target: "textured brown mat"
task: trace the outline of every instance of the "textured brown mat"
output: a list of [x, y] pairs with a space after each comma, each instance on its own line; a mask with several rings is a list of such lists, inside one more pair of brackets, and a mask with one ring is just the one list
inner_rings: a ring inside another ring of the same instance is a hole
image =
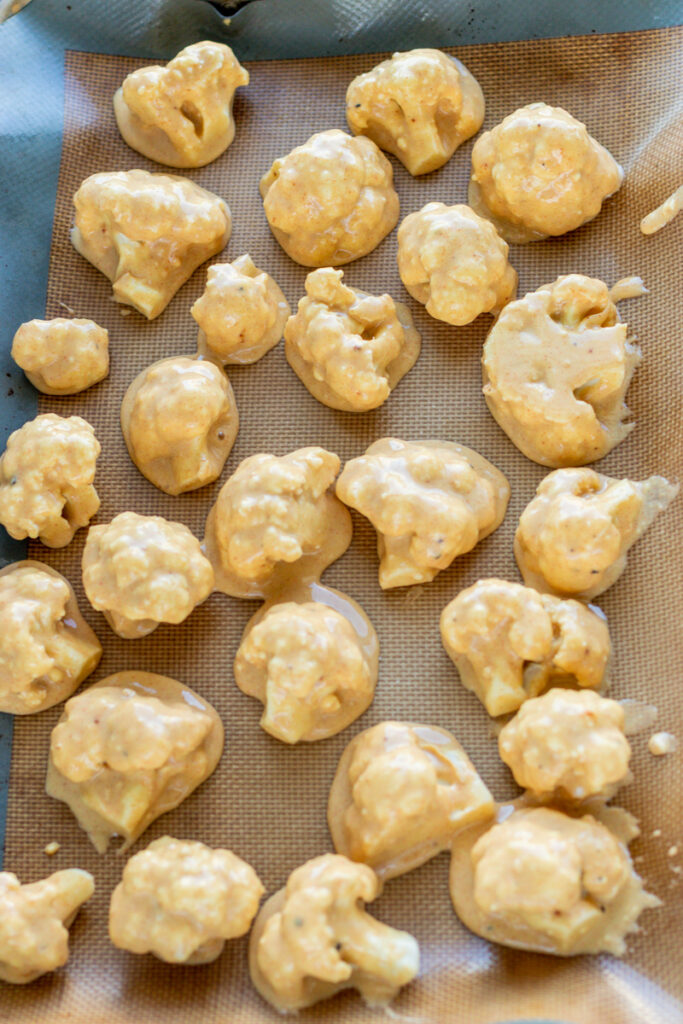
[[[359, 417], [329, 410], [311, 398], [287, 366], [281, 345], [255, 366], [229, 370], [241, 415], [241, 432], [222, 479], [254, 451], [284, 452], [306, 444], [323, 444], [346, 460], [383, 435], [454, 439], [481, 451], [509, 476], [513, 494], [505, 523], [495, 534], [423, 589], [382, 594], [376, 581], [375, 538], [367, 523], [356, 517], [353, 547], [324, 577], [362, 603], [379, 632], [382, 654], [376, 701], [362, 719], [330, 741], [288, 749], [258, 729], [260, 706], [237, 691], [230, 669], [241, 631], [257, 605], [215, 595], [180, 627], [160, 627], [149, 639], [120, 641], [84, 602], [79, 569], [84, 532], [59, 553], [32, 544], [29, 557], [45, 559], [69, 577], [106, 650], [96, 678], [123, 669], [140, 668], [177, 677], [212, 701], [226, 725], [227, 747], [218, 771], [193, 797], [149, 828], [135, 849], [165, 833], [227, 846], [254, 865], [270, 892], [279, 887], [293, 867], [330, 847], [325, 818], [327, 792], [340, 752], [354, 733], [387, 717], [436, 723], [456, 733], [498, 799], [514, 794], [483, 707], [459, 685], [438, 638], [438, 615], [451, 596], [483, 575], [519, 579], [511, 550], [514, 525], [545, 471], [520, 455], [490, 418], [480, 392], [480, 349], [491, 319], [461, 329], [439, 324], [406, 296], [397, 275], [395, 232], [374, 253], [345, 269], [347, 283], [371, 291], [387, 291], [410, 304], [423, 335], [423, 355], [383, 409]], [[468, 47], [456, 51], [484, 86], [488, 128], [517, 106], [540, 99], [569, 108], [615, 154], [627, 171], [626, 183], [595, 222], [565, 238], [512, 249], [522, 294], [562, 273], [579, 271], [608, 280], [641, 273], [652, 294], [621, 306], [642, 344], [644, 359], [629, 393], [638, 428], [598, 469], [639, 478], [654, 472], [680, 477], [683, 463], [680, 259], [683, 218], [652, 239], [640, 237], [638, 220], [677, 187], [683, 127], [680, 92], [682, 29]], [[447, 855], [389, 884], [375, 908], [382, 919], [416, 934], [422, 948], [423, 974], [394, 1004], [403, 1019], [474, 1024], [533, 1015], [586, 1024], [673, 1024], [683, 1016], [683, 919], [677, 857], [666, 853], [681, 837], [682, 753], [655, 760], [641, 737], [634, 739], [634, 779], [621, 801], [641, 819], [643, 836], [633, 848], [640, 869], [665, 906], [648, 914], [625, 962], [599, 958], [564, 961], [497, 948], [467, 933], [450, 910]], [[99, 858], [66, 809], [42, 793], [49, 735], [60, 708], [15, 723], [5, 866], [29, 882], [63, 866], [82, 866], [96, 875], [97, 893], [72, 930], [72, 960], [68, 968], [25, 989], [2, 987], [0, 1018], [18, 1024], [65, 1021], [75, 1024], [248, 1024], [279, 1019], [249, 987], [245, 940], [231, 943], [211, 967], [177, 968], [113, 949], [106, 935], [107, 902], [124, 863], [113, 854]], [[41, 410], [81, 414], [91, 421], [103, 446], [97, 481], [102, 500], [99, 523], [128, 508], [180, 520], [199, 534], [219, 485], [176, 498], [165, 496], [140, 476], [128, 458], [118, 425], [119, 403], [132, 377], [157, 358], [194, 352], [196, 329], [188, 308], [204, 287], [205, 271], [200, 268], [159, 319], [149, 324], [134, 312], [125, 317], [110, 299], [110, 285], [68, 244], [72, 195], [83, 178], [96, 171], [156, 167], [127, 148], [116, 131], [110, 98], [126, 73], [145, 62], [71, 52], [66, 64], [66, 116], [46, 315], [64, 315], [64, 306], [109, 328], [113, 371], [108, 380], [74, 399], [41, 399]], [[305, 270], [291, 263], [269, 235], [256, 186], [271, 160], [325, 127], [344, 127], [344, 94], [349, 78], [373, 65], [374, 57], [253, 64], [250, 88], [237, 94], [237, 138], [224, 158], [189, 176], [228, 199], [235, 225], [224, 259], [247, 252], [280, 283], [293, 306], [302, 294]], [[683, 735], [681, 616], [683, 500], [679, 500], [632, 552], [627, 573], [599, 602], [609, 617], [616, 652], [613, 697], [646, 699], [659, 707], [658, 727]], [[393, 161], [403, 215], [432, 200], [465, 202], [471, 142], [437, 173], [415, 181]], [[306, 1019], [350, 1022], [382, 1019], [349, 994], [304, 1014]], [[41, 850], [55, 838], [62, 850], [51, 860]]]

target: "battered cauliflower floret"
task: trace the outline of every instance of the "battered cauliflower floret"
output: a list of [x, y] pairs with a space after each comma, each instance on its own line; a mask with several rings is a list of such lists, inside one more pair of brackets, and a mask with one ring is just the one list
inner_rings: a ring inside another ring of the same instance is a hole
[[473, 146], [469, 202], [478, 213], [491, 219], [506, 240], [513, 243], [522, 243], [564, 234], [597, 217], [604, 200], [616, 192], [622, 183], [624, 172], [608, 151], [589, 134], [585, 125], [563, 109], [542, 103], [534, 103], [514, 111], [493, 129], [483, 134]]
[[565, 682], [596, 690], [605, 682], [611, 647], [607, 624], [599, 612], [575, 600], [563, 600], [514, 583], [493, 578], [481, 580], [463, 591], [444, 608], [440, 621], [442, 644], [458, 670], [462, 684], [477, 695], [490, 715], [496, 716], [515, 711], [527, 700], [536, 696], [550, 686]]
[[148, 319], [156, 319], [199, 265], [225, 248], [231, 232], [231, 213], [225, 201], [186, 178], [163, 174], [153, 174], [143, 170], [101, 172], [88, 177], [74, 194], [75, 224], [70, 238], [76, 250], [112, 281], [114, 300], [132, 306]]
[[393, 54], [392, 58], [381, 62], [370, 71], [355, 78], [348, 87], [346, 98], [346, 116], [353, 135], [363, 134], [370, 138], [382, 149], [394, 154], [412, 175], [426, 174], [440, 167], [448, 161], [458, 147], [478, 131], [484, 118], [484, 97], [478, 82], [461, 62], [435, 49], [422, 48]]
[[371, 868], [335, 854], [326, 854], [311, 860], [291, 873], [285, 887], [267, 901], [260, 911], [250, 937], [249, 960], [251, 978], [260, 995], [280, 1012], [289, 1012], [310, 1006], [347, 988], [355, 988], [369, 1005], [386, 1005], [397, 995], [401, 987], [413, 980], [419, 971], [419, 946], [412, 936], [381, 923], [366, 912], [363, 905], [380, 895], [381, 883]]
[[233, 141], [235, 130], [232, 108], [236, 88], [249, 84], [249, 74], [239, 63], [230, 47], [213, 41], [202, 41], [182, 49], [166, 66], [152, 65], [140, 68], [128, 75], [114, 96], [113, 105], [118, 126], [126, 144], [151, 160], [177, 168], [194, 168], [206, 165], [222, 154]]
[[83, 391], [105, 378], [109, 372], [108, 331], [87, 319], [55, 318], [51, 320], [34, 319], [21, 325], [14, 336], [11, 352], [12, 357], [35, 388], [44, 394], [53, 395], [72, 395]]
[[497, 314], [516, 294], [518, 275], [508, 261], [509, 248], [491, 224], [465, 205], [446, 206], [442, 203], [432, 202], [404, 219], [398, 230], [398, 268], [404, 285], [413, 298], [425, 305], [428, 313], [435, 318], [457, 326], [468, 324], [482, 313]]
[[202, 553], [199, 542], [183, 524], [168, 521], [158, 516], [144, 516], [131, 512], [118, 514], [109, 524], [92, 528], [88, 533], [82, 557], [83, 584], [87, 598], [95, 609], [103, 612], [111, 628], [122, 638], [133, 639], [149, 635], [161, 622], [180, 623], [210, 594], [214, 586], [214, 574], [210, 563]]
[[44, 710], [69, 697], [98, 664], [103, 650], [96, 636], [80, 615], [73, 590], [67, 580], [54, 570], [37, 562], [24, 561], [9, 565], [0, 571], [0, 711], [15, 714], [28, 714]]
[[146, 478], [166, 493], [175, 495], [202, 487], [218, 478], [234, 444], [239, 426], [239, 416], [232, 388], [226, 374], [212, 362], [186, 357], [171, 357], [154, 363], [136, 377], [125, 395], [121, 410], [121, 427], [131, 458]]
[[237, 597], [265, 597], [275, 592], [295, 573], [301, 580], [317, 578], [324, 569], [343, 554], [349, 546], [352, 529], [349, 513], [330, 490], [341, 463], [337, 456], [319, 447], [307, 447], [279, 457], [268, 454], [258, 454], [245, 459], [223, 486], [207, 520], [205, 546], [216, 571], [216, 588]]
[[285, 328], [285, 353], [290, 366], [314, 397], [329, 407], [346, 411], [360, 412], [376, 408], [385, 402], [394, 387], [416, 362], [420, 352], [420, 339], [407, 306], [394, 301], [387, 293], [377, 297], [342, 284], [343, 271], [326, 268], [313, 271], [306, 278], [306, 296], [299, 301], [297, 313], [289, 319]]
[[342, 755], [330, 792], [328, 804], [328, 822], [336, 852], [369, 865], [384, 880], [403, 874], [419, 866], [450, 846], [454, 835], [467, 826], [490, 819], [494, 814], [493, 798], [464, 750], [452, 734], [438, 727], [410, 723], [384, 722], [361, 733], [350, 742]]
[[43, 414], [28, 422], [9, 436], [6, 449], [0, 459], [0, 522], [14, 539], [37, 538], [47, 547], [57, 548], [66, 546], [72, 539], [77, 530], [87, 525], [99, 509], [100, 501], [93, 484], [100, 447], [91, 425], [78, 416], [64, 418], [54, 414]]
[[362, 136], [354, 138], [337, 129], [316, 133], [305, 143], [275, 161], [260, 183], [265, 213], [273, 234], [290, 258], [304, 266], [319, 267], [342, 265], [370, 253], [396, 225], [399, 213], [399, 198], [394, 188], [391, 164], [371, 140]]
[[265, 890], [252, 867], [227, 849], [213, 849], [200, 842], [183, 841], [166, 836], [152, 842], [148, 847], [128, 860], [121, 881], [112, 894], [109, 915], [109, 935], [114, 945], [136, 954], [152, 953], [167, 963], [204, 964], [214, 961], [222, 952], [226, 941], [247, 934], [257, 912], [260, 899]]
[[68, 960], [68, 929], [81, 907], [94, 893], [94, 879], [88, 872], [77, 869], [65, 869], [35, 883], [21, 885], [16, 875], [6, 871], [0, 873], [0, 980], [16, 984], [26, 984], [66, 964]]
[[257, 268], [247, 253], [231, 263], [214, 265], [208, 268], [206, 289], [190, 310], [199, 327], [198, 338], [199, 352], [224, 364], [246, 364], [256, 362], [280, 341], [290, 309], [284, 294], [271, 276]]
[[99, 852], [104, 853], [112, 836], [120, 835], [126, 840], [120, 851], [127, 849], [156, 818], [177, 806], [214, 771], [222, 751], [224, 739], [222, 724], [215, 709], [187, 686], [168, 678], [144, 672], [122, 672], [104, 679], [68, 701], [51, 738], [46, 790], [49, 795], [66, 803]]
[[337, 493], [341, 500], [369, 519], [378, 533], [379, 582], [382, 589], [429, 582], [458, 556], [470, 550], [499, 526], [504, 516], [509, 496], [509, 486], [503, 474], [476, 452], [463, 446], [444, 441], [405, 442], [394, 438], [384, 438], [371, 445], [364, 455], [347, 462], [337, 482]]
[[260, 700], [265, 705], [260, 727], [277, 739], [290, 744], [327, 738], [344, 729], [364, 712], [372, 701], [377, 678], [377, 660], [367, 656], [367, 636], [362, 641], [351, 622], [339, 611], [322, 603], [286, 601], [272, 606], [248, 625], [235, 659], [234, 672], [236, 683], [243, 692]]
[[525, 583], [542, 592], [591, 599], [613, 585], [626, 568], [627, 552], [657, 517], [676, 497], [679, 487], [658, 476], [653, 476], [642, 482], [614, 479], [587, 469], [558, 469], [546, 476], [537, 488], [536, 495], [521, 515], [515, 538], [515, 555]]
[[624, 400], [635, 367], [640, 362], [640, 349], [627, 339], [627, 324], [617, 322], [617, 311], [605, 283], [579, 275], [568, 275], [506, 306], [489, 334], [483, 349], [483, 391], [489, 410], [510, 439], [529, 458], [545, 466], [558, 467], [582, 465], [602, 458], [628, 435], [635, 424], [622, 422], [629, 412]]
[[556, 794], [578, 800], [594, 796], [609, 799], [628, 778], [628, 764], [631, 752], [629, 743], [624, 734], [624, 711], [620, 704], [590, 691], [579, 692], [553, 688], [545, 695], [528, 701], [501, 731], [498, 739], [500, 756], [510, 769], [519, 785], [540, 797]]

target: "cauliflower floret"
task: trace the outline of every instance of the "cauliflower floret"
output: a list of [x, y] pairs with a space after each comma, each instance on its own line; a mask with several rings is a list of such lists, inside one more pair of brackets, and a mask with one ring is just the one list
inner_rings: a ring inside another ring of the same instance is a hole
[[426, 174], [440, 167], [448, 161], [458, 147], [478, 131], [484, 118], [484, 97], [478, 82], [461, 62], [435, 49], [422, 48], [393, 54], [392, 58], [381, 62], [370, 71], [355, 78], [348, 87], [346, 98], [346, 116], [353, 135], [362, 134], [370, 138], [382, 149], [394, 154], [412, 175]]
[[285, 887], [267, 901], [260, 911], [250, 937], [249, 962], [252, 981], [263, 998], [282, 1013], [297, 1010], [333, 996], [344, 989], [355, 988], [370, 1006], [388, 1004], [419, 972], [419, 946], [412, 936], [381, 923], [366, 912], [363, 905], [380, 895], [381, 883], [370, 867], [354, 863], [340, 855], [326, 854], [311, 860], [292, 872]]
[[551, 685], [566, 681], [579, 686], [597, 689], [604, 683], [611, 649], [607, 624], [599, 611], [572, 600], [563, 600], [514, 583], [494, 578], [481, 580], [463, 591], [444, 608], [440, 621], [442, 644], [458, 670], [462, 684], [477, 695], [490, 715], [496, 716], [515, 711], [528, 699], [534, 697]]
[[74, 197], [75, 225], [70, 235], [75, 249], [113, 282], [113, 296], [116, 301], [133, 306], [150, 321], [158, 316], [199, 265], [225, 248], [231, 232], [231, 214], [226, 202], [186, 178], [138, 170], [96, 173], [83, 182]]
[[608, 799], [628, 777], [628, 766], [631, 750], [624, 733], [624, 711], [620, 704], [589, 691], [579, 692], [553, 688], [543, 696], [529, 700], [500, 732], [498, 740], [500, 756], [509, 767], [520, 786], [541, 797], [558, 793], [578, 801], [594, 795]]
[[79, 869], [69, 869], [59, 871], [35, 883], [21, 885], [17, 876], [9, 872], [0, 872], [0, 980], [16, 984], [26, 984], [66, 964], [68, 960], [68, 929], [81, 907], [94, 893], [94, 881], [92, 875]]
[[0, 570], [0, 711], [15, 714], [28, 714], [44, 710], [69, 697], [98, 664], [102, 651], [99, 641], [80, 614], [74, 593], [68, 581], [53, 569], [38, 562], [25, 561], [11, 564]]
[[346, 264], [371, 252], [396, 225], [399, 213], [399, 198], [394, 188], [391, 164], [371, 140], [362, 136], [354, 138], [339, 130], [333, 129], [315, 134], [305, 143], [276, 161], [259, 182], [265, 213], [273, 234], [290, 258], [304, 266], [321, 267]]
[[328, 805], [328, 822], [336, 852], [369, 865], [383, 881], [416, 868], [450, 846], [454, 835], [467, 826], [487, 820], [494, 815], [494, 801], [465, 751], [452, 734], [440, 728], [412, 723], [384, 722], [362, 732], [351, 741], [342, 755], [330, 791]]
[[91, 425], [78, 416], [64, 418], [54, 414], [43, 414], [28, 422], [9, 436], [6, 449], [0, 459], [0, 521], [12, 538], [19, 540], [27, 538], [38, 539], [46, 546], [54, 548], [64, 547], [71, 541], [76, 531], [86, 525], [99, 509], [100, 501], [93, 484], [97, 458], [101, 449]]
[[212, 962], [221, 954], [226, 940], [246, 935], [257, 912], [260, 899], [265, 890], [252, 867], [227, 849], [213, 849], [200, 842], [182, 841], [166, 836], [152, 842], [148, 847], [127, 861], [121, 881], [112, 894], [109, 915], [109, 934], [113, 945], [136, 954], [152, 953], [167, 963], [202, 964]]
[[679, 488], [658, 475], [641, 482], [614, 479], [587, 469], [557, 469], [545, 477], [537, 488], [536, 495], [522, 513], [515, 537], [515, 555], [525, 583], [541, 591], [563, 596], [580, 597], [589, 600], [609, 588], [625, 570], [628, 551], [655, 519], [676, 498]]
[[108, 331], [88, 319], [55, 318], [51, 320], [34, 319], [21, 325], [14, 336], [11, 353], [12, 357], [36, 389], [47, 395], [72, 395], [83, 391], [105, 378], [109, 372]]
[[194, 168], [206, 165], [222, 154], [233, 141], [235, 130], [232, 108], [236, 88], [249, 84], [249, 74], [240, 64], [230, 47], [214, 41], [202, 41], [182, 49], [166, 66], [152, 65], [140, 68], [128, 75], [114, 96], [113, 105], [118, 127], [126, 143], [133, 149], [156, 162], [178, 168]]
[[144, 476], [160, 489], [173, 495], [202, 487], [218, 478], [234, 444], [239, 426], [239, 417], [231, 385], [225, 373], [211, 362], [185, 357], [171, 357], [154, 363], [136, 377], [125, 395], [121, 410], [121, 426], [130, 456]]
[[514, 243], [523, 243], [570, 232], [597, 216], [604, 200], [616, 192], [622, 183], [624, 172], [608, 151], [589, 134], [585, 125], [563, 109], [540, 103], [533, 103], [517, 110], [477, 140], [472, 151], [472, 173], [469, 191], [469, 202], [478, 213], [491, 219], [505, 240]]
[[142, 516], [132, 512], [118, 514], [109, 524], [92, 528], [88, 533], [82, 557], [83, 584], [87, 598], [95, 609], [103, 612], [112, 629], [123, 638], [132, 639], [149, 635], [161, 622], [180, 623], [212, 592], [214, 583], [212, 566], [202, 553], [199, 542], [184, 524], [167, 521], [159, 516]]
[[503, 474], [477, 453], [463, 446], [444, 441], [405, 442], [394, 438], [384, 438], [372, 444], [365, 454], [347, 463], [337, 482], [337, 493], [341, 500], [369, 519], [378, 533], [379, 583], [383, 589], [431, 581], [459, 555], [470, 550], [499, 526], [504, 516], [509, 496], [509, 486]]
[[362, 640], [352, 623], [340, 611], [323, 603], [286, 601], [272, 606], [249, 622], [235, 659], [234, 672], [237, 685], [243, 692], [260, 700], [265, 705], [260, 727], [285, 743], [319, 740], [333, 735], [345, 728], [365, 711], [372, 701], [377, 678], [377, 657], [370, 657], [368, 652], [369, 630], [376, 641], [375, 631], [365, 616], [366, 634]]
[[622, 422], [629, 412], [624, 400], [634, 370], [640, 360], [640, 348], [627, 340], [627, 324], [617, 322], [617, 312], [605, 283], [579, 275], [568, 275], [506, 306], [488, 336], [483, 349], [483, 391], [489, 410], [510, 439], [529, 458], [545, 466], [558, 467], [582, 465], [602, 458], [628, 435], [635, 424]]
[[216, 587], [234, 597], [264, 597], [276, 592], [295, 570], [302, 579], [314, 579], [346, 550], [350, 544], [352, 528], [349, 513], [330, 490], [340, 465], [338, 456], [318, 447], [309, 447], [278, 457], [267, 454], [258, 454], [245, 459], [223, 486], [207, 520], [205, 546], [216, 573]]
[[105, 852], [110, 839], [117, 834], [125, 838], [122, 850], [127, 849], [156, 818], [177, 806], [214, 771], [223, 749], [224, 735], [220, 719], [213, 707], [188, 687], [172, 679], [144, 672], [122, 672], [104, 679], [68, 701], [52, 734], [46, 788], [47, 794], [66, 803], [99, 852]]
[[518, 275], [508, 261], [508, 245], [498, 234], [493, 226], [465, 205], [446, 206], [442, 203], [432, 202], [404, 219], [398, 230], [398, 268], [404, 285], [413, 298], [425, 305], [428, 313], [436, 319], [458, 326], [467, 324], [483, 313], [497, 314], [516, 294]]
[[343, 271], [325, 268], [313, 271], [305, 278], [306, 296], [299, 301], [297, 313], [289, 319], [285, 328], [285, 352], [289, 364], [312, 395], [326, 406], [347, 411], [364, 411], [379, 407], [389, 396], [391, 391], [416, 362], [420, 352], [420, 339], [407, 306], [394, 301], [387, 293], [377, 297], [342, 284]]
[[246, 253], [231, 263], [214, 265], [208, 268], [206, 289], [190, 310], [199, 327], [197, 348], [201, 354], [225, 364], [247, 364], [256, 362], [280, 341], [286, 321], [291, 311], [284, 294], [271, 276], [257, 268]]

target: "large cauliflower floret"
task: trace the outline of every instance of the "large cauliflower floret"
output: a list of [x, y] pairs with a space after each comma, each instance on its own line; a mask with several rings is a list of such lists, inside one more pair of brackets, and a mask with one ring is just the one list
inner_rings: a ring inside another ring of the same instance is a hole
[[483, 313], [497, 314], [516, 294], [518, 275], [508, 261], [508, 245], [499, 235], [491, 223], [479, 216], [466, 205], [447, 206], [442, 203], [432, 202], [404, 219], [398, 230], [398, 267], [404, 286], [415, 299], [425, 305], [428, 313], [435, 318], [457, 326], [467, 324]]
[[148, 847], [127, 861], [121, 881], [112, 894], [109, 915], [109, 934], [114, 945], [136, 954], [151, 953], [168, 963], [203, 964], [214, 961], [223, 950], [226, 940], [236, 938], [247, 933], [256, 914], [264, 888], [252, 867], [227, 849], [213, 849], [200, 842], [182, 841], [166, 836], [152, 842]]
[[153, 174], [143, 170], [101, 172], [86, 178], [74, 196], [75, 225], [71, 233], [71, 240], [76, 250], [112, 281], [114, 299], [135, 308], [149, 320], [157, 317], [200, 264], [223, 249], [230, 237], [232, 216], [226, 202], [188, 179], [164, 174]]
[[211, 362], [185, 357], [172, 357], [156, 362], [140, 373], [130, 386], [124, 398], [121, 410], [121, 426], [130, 456], [146, 478], [166, 493], [174, 495], [205, 486], [219, 476], [236, 439], [239, 426], [239, 417], [231, 385], [225, 373]]
[[235, 130], [232, 108], [236, 88], [249, 84], [249, 74], [239, 63], [230, 47], [213, 41], [202, 41], [184, 48], [165, 66], [153, 65], [140, 68], [128, 75], [114, 97], [114, 111], [121, 135], [130, 147], [152, 160], [177, 168], [191, 168], [203, 166], [219, 157], [233, 141]]
[[604, 683], [611, 647], [607, 624], [601, 615], [577, 601], [560, 599], [517, 584], [494, 578], [481, 580], [464, 590], [445, 607], [441, 615], [440, 628], [444, 648], [456, 666], [463, 685], [477, 695], [490, 715], [496, 716], [515, 711], [527, 700], [536, 696], [549, 686], [566, 681], [579, 686], [597, 689]]
[[66, 964], [68, 960], [68, 929], [81, 907], [94, 893], [94, 879], [88, 872], [77, 869], [65, 869], [35, 883], [21, 885], [17, 876], [9, 872], [0, 872], [0, 979], [5, 982], [20, 984], [28, 983]]
[[628, 435], [635, 424], [622, 422], [629, 412], [624, 400], [634, 370], [641, 358], [638, 347], [627, 340], [627, 324], [617, 322], [617, 312], [605, 283], [579, 275], [568, 275], [506, 306], [489, 334], [483, 349], [483, 390], [489, 410], [510, 439], [529, 458], [545, 466], [558, 467], [582, 465], [602, 458]]
[[27, 538], [38, 539], [46, 546], [56, 548], [66, 546], [79, 528], [85, 527], [99, 509], [100, 501], [93, 485], [97, 458], [101, 449], [91, 425], [78, 416], [64, 418], [54, 414], [42, 414], [9, 435], [6, 450], [0, 458], [0, 521], [12, 538], [19, 540]]
[[563, 109], [536, 102], [517, 110], [477, 140], [472, 151], [472, 173], [468, 200], [478, 213], [491, 219], [506, 240], [515, 243], [522, 243], [566, 233], [593, 219], [600, 211], [603, 201], [619, 189], [625, 173], [608, 151], [589, 134], [585, 125]]
[[231, 263], [214, 265], [208, 268], [206, 289], [191, 309], [191, 314], [199, 325], [198, 348], [201, 354], [214, 358], [224, 364], [246, 364], [256, 362], [280, 341], [290, 309], [284, 294], [271, 276], [257, 268], [246, 253]]
[[248, 625], [235, 659], [234, 672], [237, 685], [243, 692], [260, 700], [264, 705], [261, 727], [276, 738], [288, 743], [319, 740], [335, 734], [345, 728], [365, 711], [372, 700], [377, 679], [377, 659], [368, 657], [368, 635], [361, 640], [353, 625], [340, 611], [321, 603], [288, 601], [271, 606], [263, 616]]
[[450, 846], [454, 835], [467, 826], [487, 820], [495, 814], [493, 798], [464, 750], [452, 734], [438, 727], [409, 723], [384, 722], [361, 733], [352, 740], [342, 755], [330, 792], [328, 804], [328, 822], [336, 852], [369, 865], [383, 881], [412, 870]]
[[371, 140], [362, 136], [354, 138], [339, 130], [331, 129], [314, 135], [305, 143], [275, 161], [260, 183], [266, 216], [274, 236], [288, 255], [302, 265], [315, 267], [338, 266], [359, 258], [372, 251], [395, 226], [399, 216], [399, 199], [394, 187], [391, 164]]
[[364, 411], [378, 407], [388, 398], [393, 388], [415, 363], [420, 353], [420, 338], [407, 307], [393, 300], [388, 294], [374, 296], [342, 284], [343, 271], [325, 268], [313, 271], [306, 278], [306, 296], [299, 301], [297, 313], [289, 319], [285, 328], [285, 350], [288, 363], [313, 396], [327, 406], [346, 411]]
[[478, 131], [484, 118], [484, 97], [478, 82], [461, 62], [435, 49], [421, 48], [395, 54], [351, 82], [346, 93], [346, 114], [348, 123], [354, 135], [362, 134], [370, 138], [382, 149], [394, 154], [412, 175], [424, 174], [439, 168], [448, 161], [458, 147]]
[[48, 795], [67, 803], [98, 851], [104, 852], [112, 836], [124, 836], [126, 850], [156, 818], [179, 804], [215, 770], [223, 748], [223, 728], [214, 708], [186, 686], [174, 680], [145, 672], [122, 672], [105, 679], [68, 701], [52, 734], [46, 789]]
[[95, 609], [102, 611], [113, 630], [126, 639], [139, 638], [152, 632], [161, 622], [180, 623], [211, 593], [214, 585], [214, 575], [211, 565], [202, 553], [199, 543], [186, 526], [155, 516], [142, 516], [132, 512], [118, 514], [109, 524], [92, 528], [89, 532], [83, 552], [83, 583], [86, 595]]
[[677, 495], [679, 488], [658, 475], [641, 482], [614, 479], [587, 469], [560, 469], [548, 474], [538, 487], [534, 498], [522, 513], [515, 537], [515, 555], [525, 583], [543, 592], [590, 599], [608, 589], [625, 570], [628, 551], [660, 513], [664, 511]]
[[67, 698], [94, 669], [100, 660], [102, 649], [96, 636], [80, 615], [72, 588], [66, 579], [52, 569], [37, 562], [13, 563], [0, 571], [0, 711], [16, 714], [26, 714], [41, 711]]
[[627, 780], [630, 746], [624, 734], [624, 710], [616, 701], [606, 699], [591, 691], [579, 692], [553, 688], [545, 695], [528, 701], [498, 735], [500, 757], [510, 768], [518, 784], [538, 796], [548, 796], [556, 793], [578, 800], [593, 796], [611, 797], [619, 786]]
[[14, 336], [11, 353], [13, 359], [24, 371], [28, 379], [38, 391], [50, 395], [69, 395], [79, 393], [105, 378], [109, 372], [108, 331], [88, 319], [55, 318], [51, 320], [34, 319], [21, 325]]
[[346, 988], [356, 988], [369, 1005], [385, 1005], [418, 974], [419, 966], [419, 946], [413, 937], [379, 922], [365, 911], [364, 903], [374, 900], [380, 893], [381, 883], [371, 868], [338, 855], [328, 854], [312, 859], [291, 873], [285, 888], [269, 899], [260, 911], [250, 938], [249, 959], [252, 982], [263, 997], [280, 1012], [295, 1011], [331, 997]]
[[318, 447], [309, 447], [278, 457], [267, 454], [258, 454], [245, 459], [223, 486], [206, 523], [206, 547], [215, 569], [217, 589], [238, 597], [269, 596], [291, 577], [314, 579], [349, 547], [352, 528], [348, 512], [330, 490], [340, 464], [338, 456]]
[[477, 453], [463, 446], [443, 441], [408, 442], [386, 437], [374, 443], [363, 455], [347, 463], [337, 483], [337, 493], [341, 500], [369, 519], [378, 533], [379, 581], [383, 589], [429, 582], [458, 556], [470, 550], [499, 526], [504, 516], [509, 496], [509, 486], [503, 474]]

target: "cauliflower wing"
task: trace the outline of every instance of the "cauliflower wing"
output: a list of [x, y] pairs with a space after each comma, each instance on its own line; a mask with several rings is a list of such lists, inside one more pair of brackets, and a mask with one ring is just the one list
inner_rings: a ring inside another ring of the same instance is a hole
[[35, 319], [22, 324], [14, 335], [11, 352], [12, 357], [34, 387], [42, 393], [50, 395], [73, 395], [85, 390], [105, 378], [109, 372], [108, 331], [88, 319], [55, 318], [50, 320]]

